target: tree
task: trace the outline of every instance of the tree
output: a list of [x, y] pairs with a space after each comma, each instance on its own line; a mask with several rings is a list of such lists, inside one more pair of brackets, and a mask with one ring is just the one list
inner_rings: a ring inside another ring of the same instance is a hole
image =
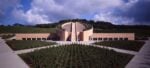
[[12, 25], [14, 26], [24, 26], [24, 25], [19, 23], [15, 23], [15, 24]]

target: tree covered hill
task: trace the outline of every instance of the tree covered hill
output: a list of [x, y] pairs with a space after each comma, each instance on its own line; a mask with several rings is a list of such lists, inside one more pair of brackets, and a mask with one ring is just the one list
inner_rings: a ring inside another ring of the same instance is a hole
[[150, 36], [150, 26], [148, 25], [115, 25], [109, 22], [100, 21], [96, 21], [83, 19], [69, 19], [67, 20], [62, 20], [58, 22], [46, 24], [42, 24], [30, 25], [31, 26], [27, 25], [17, 24], [17, 23], [11, 26], [7, 26], [1, 25], [0, 28], [0, 33], [44, 33], [42, 32], [46, 33], [55, 32], [57, 28], [58, 25], [63, 23], [72, 21], [73, 22], [75, 21], [89, 24], [93, 26], [94, 28], [94, 32], [99, 33], [99, 32], [110, 33], [134, 33], [137, 35], [135, 36], [140, 36], [145, 37]]

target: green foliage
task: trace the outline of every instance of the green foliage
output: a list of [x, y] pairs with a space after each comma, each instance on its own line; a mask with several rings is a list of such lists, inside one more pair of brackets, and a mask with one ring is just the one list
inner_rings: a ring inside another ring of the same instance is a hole
[[35, 51], [30, 53], [22, 54], [20, 55], [27, 64], [32, 68], [124, 68], [126, 64], [130, 61], [133, 56], [131, 55], [124, 54], [115, 52], [115, 51], [103, 49], [90, 46], [75, 44], [71, 45], [68, 45], [64, 46], [56, 47], [45, 49]]
[[88, 27], [88, 28], [86, 29], [91, 28], [91, 26], [89, 27], [88, 25], [92, 25], [94, 28], [94, 33], [104, 32], [105, 33], [135, 33], [137, 37], [141, 37], [139, 38], [144, 37], [149, 37], [150, 35], [150, 26], [144, 25], [117, 25], [111, 24], [111, 22], [100, 21], [96, 21], [83, 19], [70, 19], [66, 20], [62, 20], [57, 23], [53, 24], [55, 23], [51, 24], [41, 24], [36, 26], [43, 27], [47, 27], [45, 28], [50, 27], [57, 27], [55, 26], [68, 22], [72, 21], [70, 22], [81, 22], [85, 24], [87, 24]]
[[31, 27], [27, 26], [29, 27], [25, 26], [2, 26], [4, 27], [0, 27], [0, 33], [47, 33], [54, 32], [57, 30], [54, 28], [43, 28]]
[[87, 29], [92, 27], [90, 26], [89, 28], [89, 24], [93, 26], [94, 28], [94, 33], [104, 32], [107, 33], [127, 33], [125, 32], [130, 33], [135, 33], [138, 38], [141, 37], [139, 38], [144, 37], [149, 37], [150, 35], [150, 26], [146, 25], [117, 25], [111, 24], [111, 22], [100, 21], [96, 21], [83, 19], [70, 19], [66, 20], [62, 20], [58, 22], [54, 23], [46, 24], [38, 24], [34, 26], [30, 27], [32, 26], [27, 26], [20, 24], [16, 23], [16, 24], [13, 25], [15, 26], [7, 26], [1, 25], [0, 28], [0, 33], [49, 33], [54, 32], [56, 31], [56, 27], [57, 27], [64, 23], [72, 21], [70, 22], [81, 22], [87, 24], [88, 28]]
[[131, 50], [135, 51], [139, 51], [142, 46], [143, 46], [145, 42], [141, 41], [105, 41], [101, 42], [97, 42], [95, 43], [96, 45], [107, 46], [118, 48], [123, 49]]
[[46, 28], [56, 28], [58, 24], [59, 26], [59, 23], [58, 23], [51, 23], [47, 24], [39, 24], [35, 25], [35, 27]]
[[26, 40], [12, 40], [5, 42], [14, 50], [28, 49], [31, 48], [40, 47], [44, 46], [53, 45], [56, 43], [52, 42], [48, 42], [40, 41]]

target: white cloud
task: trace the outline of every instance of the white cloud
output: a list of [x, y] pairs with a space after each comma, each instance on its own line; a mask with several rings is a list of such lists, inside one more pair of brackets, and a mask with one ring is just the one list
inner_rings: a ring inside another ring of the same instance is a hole
[[136, 4], [136, 3], [140, 1], [138, 0], [128, 0], [128, 2], [123, 4], [125, 5], [123, 6], [122, 6], [119, 8], [123, 10], [126, 11]]
[[21, 9], [14, 9], [13, 14], [16, 19], [24, 20], [25, 21], [32, 24], [41, 23], [46, 23], [56, 21], [63, 19], [76, 18], [82, 18], [82, 16], [87, 15], [85, 16], [92, 15], [93, 15], [93, 19], [96, 20], [102, 20], [112, 22], [116, 24], [120, 23], [122, 21], [127, 22], [131, 22], [134, 20], [132, 19], [128, 19], [128, 18], [115, 15], [115, 12], [111, 9], [117, 8], [121, 10], [127, 10], [132, 5], [138, 1], [139, 0], [130, 0], [127, 3], [122, 0], [62, 0], [33, 0], [31, 3], [31, 8], [28, 10], [26, 12]]
[[31, 10], [29, 11], [25, 14], [26, 18], [28, 21], [28, 22], [37, 23], [35, 24], [44, 23], [50, 23], [50, 21], [48, 21], [48, 16], [43, 14], [33, 13], [35, 12]]
[[64, 0], [65, 2], [63, 4], [64, 7], [68, 9], [72, 10], [78, 13], [84, 13], [82, 14], [87, 13], [92, 13], [102, 11], [109, 8], [109, 9], [114, 7], [118, 7], [122, 5], [124, 2], [121, 0]]
[[114, 13], [110, 12], [108, 12], [106, 13], [96, 14], [93, 19], [97, 21], [103, 21], [112, 22], [114, 24], [132, 24], [134, 21], [134, 19], [130, 19], [126, 17], [120, 16], [116, 16], [112, 14]]
[[54, 0], [33, 0], [33, 2], [31, 4], [31, 8], [25, 12], [21, 9], [14, 9], [12, 13], [15, 18], [18, 19], [22, 20], [31, 24], [47, 23], [49, 23], [53, 21], [56, 21], [57, 19], [59, 20], [61, 19], [74, 18], [78, 17], [78, 13], [77, 15], [76, 13], [72, 11], [67, 9], [61, 5], [57, 4], [56, 4]]
[[[13, 12], [13, 16], [17, 19], [25, 21], [27, 24], [32, 24], [30, 23], [35, 24], [46, 23], [50, 23], [50, 21], [46, 20], [49, 18], [47, 16], [43, 14], [44, 15], [36, 13], [32, 10], [26, 11], [28, 12], [23, 12], [23, 10], [15, 9]], [[34, 9], [37, 10], [39, 9]]]

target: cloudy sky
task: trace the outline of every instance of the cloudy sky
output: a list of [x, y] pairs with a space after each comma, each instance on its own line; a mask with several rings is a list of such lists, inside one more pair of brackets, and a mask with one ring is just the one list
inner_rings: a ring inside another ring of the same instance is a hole
[[49, 23], [56, 22], [60, 20], [67, 19], [75, 19], [77, 18], [82, 19], [93, 20], [98, 21], [96, 20], [112, 22], [114, 24], [125, 24], [129, 25], [136, 24], [141, 24], [150, 25], [150, 0], [0, 0], [0, 24], [11, 24], [15, 23], [30, 24]]

